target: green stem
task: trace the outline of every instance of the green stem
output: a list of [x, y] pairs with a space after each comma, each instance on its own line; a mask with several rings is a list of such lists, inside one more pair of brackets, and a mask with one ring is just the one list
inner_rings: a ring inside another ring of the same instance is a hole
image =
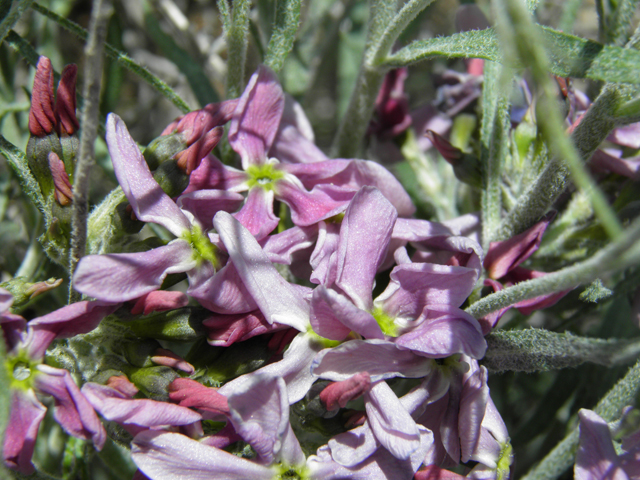
[[[95, 162], [94, 147], [98, 129], [101, 82], [103, 67], [103, 49], [107, 33], [107, 22], [113, 11], [110, 4], [109, 0], [94, 0], [89, 28], [89, 35], [85, 50], [85, 63], [83, 92], [84, 106], [82, 113], [82, 133], [74, 176], [72, 211], [72, 232], [69, 256], [69, 275], [72, 280], [77, 263], [84, 254], [86, 249], [88, 202], [91, 166]], [[69, 302], [80, 300], [80, 295], [73, 290], [71, 280], [69, 291]]]
[[588, 260], [532, 280], [522, 282], [485, 297], [468, 307], [465, 311], [477, 318], [481, 318], [490, 313], [517, 303], [521, 301], [556, 292], [560, 292], [594, 280], [610, 273], [629, 267], [631, 263], [637, 261], [635, 251], [631, 251], [640, 237], [640, 219], [637, 219], [619, 238], [608, 245]]
[[249, 16], [251, 4], [251, 0], [235, 0], [230, 15], [229, 27], [226, 33], [228, 58], [227, 61], [227, 70], [226, 93], [227, 98], [235, 98], [240, 96], [244, 87], [244, 77], [249, 29]]
[[277, 4], [277, 9], [275, 22], [265, 57], [264, 64], [276, 72], [280, 71], [283, 66], [286, 59], [293, 47], [293, 45], [300, 22], [301, 0], [292, 0], [284, 1], [280, 0]]
[[358, 154], [373, 111], [378, 93], [386, 72], [386, 68], [374, 66], [371, 62], [372, 56], [375, 52], [379, 39], [385, 32], [388, 25], [393, 21], [395, 12], [395, 2], [383, 0], [370, 0], [368, 31], [363, 61], [346, 111], [339, 126], [333, 145], [334, 152], [338, 157], [353, 158]]
[[33, 282], [35, 273], [42, 263], [43, 251], [38, 241], [39, 234], [42, 227], [42, 218], [39, 214], [36, 219], [36, 223], [34, 227], [31, 241], [25, 256], [19, 268], [13, 277], [25, 277]]
[[22, 189], [35, 205], [43, 214], [47, 215], [46, 202], [41, 192], [40, 187], [30, 170], [24, 153], [14, 145], [8, 141], [0, 133], [0, 152], [4, 156], [21, 183]]
[[[191, 111], [189, 106], [176, 92], [163, 81], [153, 74], [145, 67], [137, 63], [126, 55], [109, 44], [105, 42], [104, 49], [105, 53], [123, 67], [127, 69], [145, 81], [174, 104], [179, 109], [184, 113]], [[31, 8], [46, 17], [51, 19], [84, 41], [87, 41], [87, 31], [75, 23], [58, 15], [46, 8], [34, 2]]]

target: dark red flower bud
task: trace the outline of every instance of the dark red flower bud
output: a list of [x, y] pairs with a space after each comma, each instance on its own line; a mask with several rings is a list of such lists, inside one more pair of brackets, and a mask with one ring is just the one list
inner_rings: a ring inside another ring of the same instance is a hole
[[389, 71], [386, 75], [382, 87], [377, 96], [375, 109], [376, 119], [371, 122], [369, 132], [383, 138], [396, 136], [406, 130], [411, 125], [412, 120], [409, 114], [408, 98], [404, 91], [404, 83], [409, 71], [405, 68], [400, 68]]
[[464, 152], [454, 146], [442, 136], [431, 130], [426, 130], [425, 135], [432, 143], [446, 161], [453, 166], [455, 176], [462, 182], [481, 189], [482, 183], [482, 179], [479, 159], [473, 155]]
[[57, 131], [60, 136], [64, 135], [69, 136], [73, 135], [79, 128], [79, 123], [76, 116], [76, 90], [77, 68], [76, 64], [70, 64], [65, 67], [62, 73], [58, 86], [55, 107], [55, 117], [57, 121]]
[[49, 166], [53, 180], [54, 186], [54, 196], [58, 204], [63, 207], [71, 204], [73, 199], [73, 193], [68, 174], [66, 173], [64, 164], [55, 152], [50, 152], [48, 158], [49, 162]]
[[29, 117], [29, 130], [31, 134], [36, 137], [43, 137], [49, 135], [54, 131], [56, 124], [56, 120], [54, 112], [54, 88], [53, 69], [50, 61], [47, 57], [41, 56], [38, 62], [33, 86], [30, 112]]

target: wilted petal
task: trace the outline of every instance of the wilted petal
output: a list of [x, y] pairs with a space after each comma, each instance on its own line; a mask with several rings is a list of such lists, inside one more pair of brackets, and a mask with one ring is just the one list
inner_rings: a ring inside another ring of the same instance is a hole
[[410, 415], [403, 407], [396, 395], [384, 381], [380, 381], [372, 387], [370, 391], [365, 394], [365, 406], [369, 424], [377, 440], [398, 459], [408, 459], [413, 452], [420, 447], [420, 435], [417, 425]]
[[460, 309], [445, 305], [426, 307], [421, 318], [416, 321], [421, 322], [417, 327], [397, 338], [395, 342], [400, 348], [410, 349], [418, 354], [433, 358], [445, 358], [453, 354], [462, 353], [475, 358], [482, 358], [486, 350], [486, 344], [480, 327], [476, 319]]
[[307, 303], [300, 295], [277, 271], [251, 233], [229, 214], [225, 212], [219, 212], [214, 219], [214, 225], [226, 247], [232, 260], [238, 271], [240, 277], [269, 323], [275, 322], [291, 326], [304, 332], [309, 324], [309, 307]]
[[273, 208], [274, 192], [259, 187], [255, 187], [250, 190], [246, 200], [241, 210], [233, 214], [233, 217], [241, 223], [258, 241], [263, 239], [276, 228], [279, 222], [279, 218], [274, 215]]
[[240, 154], [244, 171], [251, 165], [264, 163], [267, 158], [267, 154], [274, 140], [284, 109], [284, 94], [273, 71], [262, 65], [251, 78], [243, 94], [240, 98], [232, 119], [229, 130], [228, 138], [233, 149]]
[[205, 230], [210, 230], [213, 226], [212, 219], [218, 211], [235, 212], [241, 206], [244, 201], [244, 196], [238, 193], [221, 190], [201, 190], [190, 193], [181, 195], [177, 200], [177, 205], [193, 214]]
[[163, 226], [178, 237], [186, 230], [190, 230], [191, 223], [174, 202], [162, 189], [153, 177], [145, 160], [135, 142], [131, 137], [123, 121], [115, 114], [111, 113], [108, 117], [106, 138], [114, 169], [117, 178], [138, 219], [144, 222], [156, 223]]
[[627, 475], [619, 465], [619, 461], [612, 443], [610, 431], [605, 421], [592, 411], [581, 408], [579, 412], [580, 420], [580, 439], [574, 470], [575, 478], [581, 480], [628, 480]]
[[316, 376], [334, 381], [343, 381], [358, 373], [365, 371], [370, 375], [372, 382], [395, 377], [421, 378], [429, 374], [433, 369], [435, 365], [433, 361], [415, 354], [407, 350], [401, 350], [392, 343], [384, 340], [351, 340], [336, 347], [322, 351], [313, 359], [312, 372]]
[[35, 469], [31, 462], [39, 426], [46, 413], [46, 409], [37, 399], [33, 391], [30, 389], [25, 391], [19, 390], [13, 390], [11, 394], [11, 403], [8, 421], [4, 435], [3, 457], [5, 464], [25, 474], [33, 473]]
[[187, 478], [191, 480], [210, 480], [214, 478], [218, 480], [272, 480], [274, 474], [271, 469], [216, 448], [205, 445], [180, 434], [148, 430], [137, 434], [132, 443], [131, 453], [133, 461], [148, 477], [154, 480], [174, 480], [178, 478]]
[[38, 366], [38, 370], [42, 374], [35, 377], [35, 387], [38, 391], [53, 396], [55, 401], [54, 416], [56, 420], [66, 432], [73, 436], [87, 440], [91, 438], [96, 449], [101, 450], [106, 440], [106, 433], [93, 408], [81, 392], [67, 370], [57, 369], [43, 364]]
[[164, 246], [144, 252], [136, 253], [97, 255], [92, 255], [82, 258], [77, 267], [73, 280], [74, 288], [81, 293], [104, 301], [115, 302], [123, 302], [137, 298], [159, 288], [167, 274], [185, 272], [195, 268], [197, 263], [193, 256], [192, 248], [189, 243], [181, 239], [177, 239]]
[[117, 422], [124, 425], [133, 425], [145, 427], [177, 426], [190, 424], [198, 421], [202, 418], [200, 414], [182, 406], [146, 399], [133, 399], [129, 398], [119, 391], [104, 385], [93, 383], [87, 383], [82, 387], [81, 391], [94, 408], [107, 420]]

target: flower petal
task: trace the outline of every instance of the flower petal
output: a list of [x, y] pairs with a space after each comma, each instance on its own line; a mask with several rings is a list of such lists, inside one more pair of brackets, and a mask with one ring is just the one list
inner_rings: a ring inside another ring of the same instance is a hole
[[213, 227], [212, 220], [215, 214], [219, 211], [234, 212], [241, 206], [244, 201], [244, 196], [238, 193], [221, 190], [202, 190], [182, 195], [177, 199], [177, 205], [181, 208], [185, 209], [194, 215], [206, 231]]
[[592, 411], [581, 408], [579, 412], [580, 422], [580, 439], [574, 470], [576, 479], [583, 480], [627, 480], [628, 478], [620, 466], [611, 438], [609, 428], [605, 421]]
[[93, 255], [82, 258], [77, 267], [73, 280], [74, 288], [84, 294], [107, 302], [122, 302], [134, 299], [159, 288], [167, 274], [173, 273], [186, 272], [196, 267], [196, 261], [193, 257], [192, 248], [189, 243], [178, 238], [167, 245], [144, 252], [136, 253]]
[[178, 237], [186, 230], [191, 229], [191, 224], [175, 203], [162, 189], [153, 177], [145, 160], [135, 142], [131, 137], [123, 121], [114, 113], [108, 115], [106, 139], [116, 176], [138, 219], [144, 222], [152, 222], [163, 226]]
[[3, 457], [5, 464], [25, 474], [31, 474], [35, 470], [31, 462], [39, 426], [46, 413], [46, 409], [37, 399], [33, 391], [30, 389], [25, 391], [19, 390], [13, 390], [11, 396], [11, 404], [9, 416], [4, 436]]
[[246, 200], [241, 210], [232, 215], [237, 220], [259, 241], [263, 239], [273, 231], [277, 226], [279, 222], [279, 218], [274, 215], [273, 208], [274, 192], [270, 190], [268, 191], [259, 187], [255, 187], [250, 190]]

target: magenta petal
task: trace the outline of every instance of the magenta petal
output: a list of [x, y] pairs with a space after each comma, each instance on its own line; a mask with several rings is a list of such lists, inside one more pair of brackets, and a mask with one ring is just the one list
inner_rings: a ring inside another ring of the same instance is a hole
[[407, 460], [413, 452], [420, 447], [420, 433], [415, 422], [404, 408], [394, 392], [384, 381], [380, 381], [372, 387], [370, 391], [365, 394], [365, 406], [369, 424], [377, 440], [398, 459]]
[[542, 220], [527, 230], [507, 240], [499, 242], [492, 242], [483, 263], [490, 277], [496, 279], [501, 278], [528, 258], [538, 249], [544, 233], [548, 225], [555, 216], [555, 212], [551, 212], [545, 216]]
[[91, 404], [105, 419], [127, 425], [135, 425], [145, 427], [173, 426], [186, 425], [199, 421], [202, 417], [199, 413], [178, 405], [146, 399], [132, 399], [127, 397], [119, 391], [107, 386], [94, 383], [87, 383], [82, 388], [82, 392]]
[[6, 429], [4, 436], [3, 457], [5, 464], [25, 474], [34, 473], [34, 468], [31, 462], [39, 426], [46, 413], [46, 409], [37, 399], [33, 390], [13, 390], [11, 396], [11, 406]]
[[306, 188], [310, 189], [317, 184], [331, 184], [356, 190], [366, 186], [377, 187], [387, 199], [397, 209], [399, 217], [409, 217], [416, 211], [409, 196], [399, 182], [387, 169], [373, 161], [344, 159], [333, 159], [328, 161], [303, 164], [291, 164], [283, 165], [282, 169], [298, 177]]
[[444, 358], [457, 353], [462, 353], [474, 358], [482, 358], [486, 350], [486, 344], [480, 327], [476, 319], [460, 309], [446, 305], [427, 306], [423, 313], [424, 320], [415, 328], [397, 338], [395, 342], [399, 347], [409, 349], [419, 354], [432, 358]]
[[267, 154], [274, 140], [284, 109], [284, 94], [273, 71], [262, 65], [251, 78], [244, 92], [240, 98], [232, 119], [229, 130], [228, 138], [233, 149], [240, 154], [244, 171], [251, 165], [264, 163], [267, 158]]
[[148, 430], [140, 433], [134, 438], [131, 449], [132, 459], [144, 474], [154, 480], [174, 480], [180, 478], [187, 478], [191, 480], [248, 480], [273, 480], [273, 471], [269, 468], [231, 454], [219, 449], [202, 444], [181, 434]]
[[309, 248], [313, 245], [318, 233], [317, 227], [314, 226], [310, 227], [294, 227], [286, 229], [284, 232], [268, 236], [264, 241], [263, 246], [264, 251], [272, 262], [288, 265], [291, 265], [293, 261], [293, 255], [297, 252]]
[[91, 438], [96, 449], [101, 450], [106, 440], [106, 432], [93, 408], [81, 392], [67, 370], [57, 369], [44, 364], [37, 367], [41, 374], [36, 376], [35, 387], [38, 391], [53, 396], [55, 401], [54, 416], [56, 420], [66, 432], [73, 436], [84, 439]]
[[98, 326], [101, 320], [106, 316], [114, 312], [120, 306], [116, 304], [105, 304], [100, 301], [82, 301], [64, 307], [29, 322], [29, 332], [25, 347], [32, 359], [43, 359], [46, 349], [55, 338], [68, 338], [80, 334], [88, 333]]
[[175, 203], [162, 189], [153, 177], [145, 160], [135, 142], [131, 137], [123, 121], [114, 113], [108, 115], [106, 140], [112, 160], [116, 176], [138, 219], [145, 222], [152, 222], [163, 226], [178, 237], [186, 230], [191, 229], [191, 224]]
[[353, 198], [342, 222], [337, 253], [337, 276], [336, 283], [353, 301], [360, 308], [367, 310], [372, 308], [372, 292], [375, 276], [379, 266], [384, 261], [394, 224], [398, 215], [395, 209], [377, 189], [370, 187], [363, 187]]
[[345, 210], [354, 195], [354, 191], [329, 185], [317, 185], [310, 192], [305, 189], [298, 179], [291, 175], [287, 175], [284, 179], [278, 181], [276, 185], [276, 192], [278, 200], [282, 201], [290, 207], [292, 220], [295, 225], [308, 226], [341, 213]]
[[289, 407], [285, 381], [280, 377], [259, 374], [251, 376], [250, 380], [239, 385], [227, 393], [231, 421], [239, 435], [254, 448], [264, 463], [271, 464], [276, 460], [282, 446], [282, 439], [289, 425]]
[[193, 214], [206, 231], [213, 227], [212, 220], [215, 214], [219, 211], [234, 212], [241, 206], [244, 201], [244, 196], [238, 193], [221, 190], [202, 190], [182, 195], [177, 199], [177, 205]]
[[291, 326], [301, 331], [305, 331], [309, 324], [309, 307], [307, 303], [301, 296], [277, 271], [251, 233], [229, 214], [225, 212], [218, 212], [214, 219], [214, 225], [220, 236], [243, 282], [269, 323], [275, 322]]
[[185, 189], [184, 194], [211, 189], [237, 192], [245, 190], [248, 188], [244, 185], [247, 180], [248, 176], [245, 172], [223, 164], [222, 162], [212, 155], [208, 155], [203, 159], [198, 167], [191, 173], [188, 187]]
[[203, 321], [203, 325], [207, 330], [207, 340], [210, 345], [217, 346], [229, 346], [237, 342], [244, 341], [255, 336], [282, 330], [289, 327], [276, 324], [269, 324], [258, 310], [247, 314], [229, 315], [212, 315]]
[[196, 264], [190, 244], [178, 238], [167, 245], [144, 252], [136, 253], [97, 255], [92, 255], [82, 258], [78, 265], [74, 276], [73, 283], [76, 290], [86, 295], [108, 302], [122, 302], [134, 299], [159, 288], [167, 274], [185, 272], [194, 268]]
[[214, 312], [228, 314], [246, 313], [257, 309], [256, 303], [244, 284], [235, 266], [232, 262], [227, 262], [227, 264], [212, 276], [195, 286], [191, 286], [186, 292], [194, 298], [204, 307]]
[[[368, 312], [357, 307], [346, 297], [334, 291], [323, 286], [319, 286], [314, 290], [312, 300], [313, 311], [312, 324], [314, 331], [323, 337], [336, 340], [343, 340], [351, 330], [369, 339], [383, 339], [384, 335], [374, 317]], [[343, 324], [342, 328], [339, 323]]]
[[312, 372], [316, 376], [334, 381], [343, 381], [360, 372], [367, 372], [373, 382], [396, 377], [421, 378], [430, 374], [435, 366], [433, 361], [415, 354], [407, 350], [401, 350], [392, 343], [384, 340], [351, 340], [333, 348], [324, 350], [313, 359]]
[[264, 238], [276, 228], [279, 222], [279, 218], [274, 215], [273, 208], [274, 192], [270, 190], [268, 191], [260, 187], [254, 187], [249, 192], [246, 201], [241, 210], [232, 215], [259, 241]]
[[581, 480], [628, 480], [627, 476], [620, 466], [619, 461], [612, 443], [610, 431], [605, 421], [592, 411], [581, 408], [579, 412], [580, 420], [580, 439], [574, 470], [575, 478]]

